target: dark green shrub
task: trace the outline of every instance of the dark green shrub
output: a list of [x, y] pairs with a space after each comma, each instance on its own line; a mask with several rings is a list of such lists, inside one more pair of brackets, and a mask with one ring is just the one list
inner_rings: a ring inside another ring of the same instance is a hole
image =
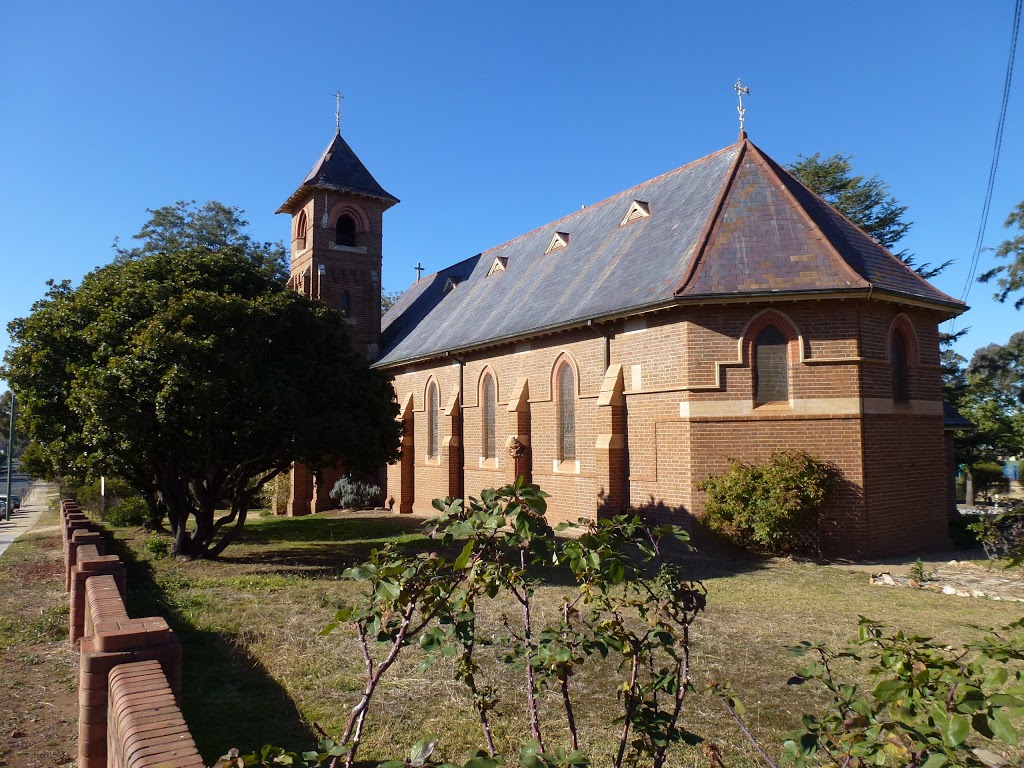
[[106, 522], [114, 526], [123, 527], [142, 526], [146, 524], [149, 518], [149, 509], [145, 500], [137, 496], [122, 499], [109, 510], [106, 517]]
[[990, 559], [1007, 558], [1019, 561], [1024, 557], [1024, 513], [1018, 508], [997, 514], [986, 514], [976, 515], [968, 527], [974, 533]]
[[806, 548], [808, 540], [813, 540], [817, 529], [817, 520], [825, 501], [838, 478], [838, 470], [831, 464], [817, 460], [805, 452], [774, 452], [764, 463], [747, 464], [732, 459], [730, 469], [719, 475], [710, 476], [696, 487], [706, 495], [703, 521], [708, 527], [744, 547], [775, 553], [791, 552]]
[[161, 559], [167, 557], [170, 552], [170, 540], [154, 532], [150, 536], [145, 545], [146, 551], [153, 555], [155, 559]]
[[346, 475], [338, 481], [330, 492], [331, 498], [337, 500], [340, 508], [357, 510], [372, 507], [382, 494], [381, 489], [376, 484], [360, 482]]
[[[75, 498], [84, 510], [96, 514], [100, 512], [101, 481], [99, 479], [75, 488], [73, 492]], [[107, 477], [105, 486], [108, 510], [122, 499], [136, 496], [137, 492], [123, 479], [115, 477]]]
[[973, 526], [980, 520], [979, 515], [971, 513], [959, 513], [949, 521], [949, 534], [955, 549], [973, 549], [981, 545]]
[[987, 496], [994, 494], [1003, 494], [1009, 492], [1009, 482], [1003, 473], [1003, 466], [997, 462], [981, 462], [970, 468], [974, 484], [975, 493]]

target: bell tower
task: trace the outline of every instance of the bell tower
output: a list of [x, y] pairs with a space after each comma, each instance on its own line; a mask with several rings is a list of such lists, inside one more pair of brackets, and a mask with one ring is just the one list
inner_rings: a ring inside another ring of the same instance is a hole
[[339, 129], [331, 143], [297, 189], [276, 212], [291, 214], [291, 288], [321, 302], [345, 315], [354, 349], [372, 363], [379, 356], [383, 212], [400, 201], [380, 186], [342, 137]]
[[[379, 357], [381, 314], [382, 226], [384, 212], [399, 201], [380, 186], [342, 137], [339, 128], [330, 144], [296, 190], [276, 212], [291, 215], [291, 256], [289, 286], [312, 299], [321, 301], [345, 316], [353, 349], [371, 364]], [[307, 466], [296, 463], [291, 468], [287, 510], [274, 509], [277, 514], [303, 515], [329, 508], [333, 505], [328, 493], [344, 472], [343, 466], [313, 472]]]

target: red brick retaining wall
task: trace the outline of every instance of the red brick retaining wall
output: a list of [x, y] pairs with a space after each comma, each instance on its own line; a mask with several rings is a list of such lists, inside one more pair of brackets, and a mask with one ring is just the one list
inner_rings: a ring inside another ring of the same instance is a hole
[[61, 502], [61, 523], [67, 586], [70, 601], [69, 640], [80, 647], [78, 768], [201, 768], [205, 767], [179, 708], [182, 656], [180, 643], [163, 617], [130, 618], [124, 603], [126, 580], [124, 564], [115, 555], [105, 555], [103, 538], [73, 500], [66, 499]]

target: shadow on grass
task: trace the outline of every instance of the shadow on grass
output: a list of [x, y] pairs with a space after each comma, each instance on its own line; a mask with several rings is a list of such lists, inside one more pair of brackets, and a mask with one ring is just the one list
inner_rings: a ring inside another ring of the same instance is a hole
[[295, 702], [255, 659], [233, 644], [222, 634], [198, 629], [174, 609], [156, 580], [150, 564], [140, 560], [125, 542], [107, 536], [108, 553], [119, 555], [126, 565], [128, 590], [126, 605], [130, 616], [163, 616], [183, 643], [183, 675], [182, 710], [198, 748], [207, 764], [212, 764], [233, 746], [245, 752], [266, 744], [280, 745], [290, 749], [311, 749], [318, 740], [310, 727], [303, 722]]
[[[338, 513], [292, 518], [259, 518], [257, 524], [246, 527], [240, 545], [229, 548], [220, 558], [221, 562], [242, 565], [261, 565], [269, 573], [294, 573], [297, 569], [310, 578], [339, 576], [346, 568], [365, 561], [373, 550], [392, 542], [407, 554], [436, 551], [449, 558], [457, 557], [461, 544], [445, 546], [425, 536], [425, 518], [382, 512]], [[710, 530], [683, 510], [666, 508], [662, 503], [659, 508], [643, 507], [640, 514], [653, 520], [674, 520], [687, 530], [691, 538], [691, 549], [673, 540], [662, 543], [665, 557], [684, 566], [690, 578], [697, 580], [726, 577], [763, 569], [771, 559], [739, 548]], [[576, 582], [567, 566], [544, 566], [530, 568], [530, 575], [545, 586], [573, 586]]]
[[422, 533], [424, 519], [383, 512], [378, 514], [366, 513], [350, 516], [317, 515], [302, 517], [274, 517], [258, 518], [247, 523], [242, 535], [241, 543], [260, 545], [288, 542], [381, 542], [416, 536]]

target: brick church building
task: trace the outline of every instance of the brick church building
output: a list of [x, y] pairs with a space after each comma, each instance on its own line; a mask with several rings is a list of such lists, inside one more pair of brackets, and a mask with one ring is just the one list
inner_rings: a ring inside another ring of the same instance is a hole
[[[631, 507], [680, 522], [701, 514], [700, 480], [727, 467], [729, 457], [755, 462], [780, 449], [801, 449], [837, 465], [845, 479], [833, 497], [819, 535], [826, 553], [865, 557], [943, 546], [946, 538], [949, 481], [944, 447], [938, 324], [966, 310], [965, 305], [937, 290], [786, 172], [743, 134], [736, 143], [416, 281], [380, 320], [383, 213], [399, 201], [379, 185], [339, 133], [281, 211], [292, 217], [291, 286], [346, 313], [356, 348], [392, 377], [405, 429], [400, 460], [386, 469], [386, 495], [397, 512], [431, 513], [433, 498], [471, 496], [524, 475], [549, 493], [549, 516], [554, 521], [612, 513]], [[339, 474], [294, 467], [288, 514], [304, 514], [334, 506], [327, 494]]]

